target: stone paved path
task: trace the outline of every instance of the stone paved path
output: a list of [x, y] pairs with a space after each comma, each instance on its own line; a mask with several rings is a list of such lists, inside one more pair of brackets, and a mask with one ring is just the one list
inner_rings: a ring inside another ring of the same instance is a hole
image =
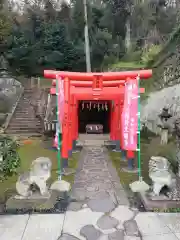
[[[86, 147], [82, 150], [79, 162], [79, 166], [76, 174], [72, 193], [72, 197], [76, 199], [80, 202], [87, 203], [87, 200], [98, 199], [102, 200], [107, 198], [113, 200], [114, 204], [117, 205], [121, 204], [122, 205], [128, 205], [129, 203], [123, 188], [120, 183], [119, 178], [115, 169], [112, 165], [112, 163], [109, 157], [106, 149], [101, 147]], [[96, 201], [96, 207], [101, 209], [102, 205], [98, 206], [97, 200]], [[108, 209], [108, 203], [107, 206]]]

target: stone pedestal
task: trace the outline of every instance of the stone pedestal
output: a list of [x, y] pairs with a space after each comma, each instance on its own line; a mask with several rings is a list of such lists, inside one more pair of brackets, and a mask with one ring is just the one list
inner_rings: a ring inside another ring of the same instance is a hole
[[152, 194], [147, 192], [139, 192], [138, 195], [139, 200], [141, 201], [143, 205], [145, 210], [148, 211], [152, 211], [157, 213], [158, 212], [168, 213], [173, 212], [173, 213], [178, 212], [179, 212], [178, 209], [180, 209], [180, 200], [174, 200], [170, 199], [164, 195], [156, 196], [152, 196]]
[[120, 141], [118, 140], [112, 142], [115, 144], [115, 149], [112, 150], [116, 152], [121, 152], [120, 143]]
[[6, 205], [6, 210], [20, 212], [31, 211], [35, 210], [39, 211], [53, 208], [56, 201], [55, 196], [50, 192], [49, 196], [45, 196], [43, 197], [40, 193], [36, 193], [31, 196], [32, 197], [27, 198], [17, 195], [13, 196], [7, 200]]
[[64, 192], [60, 191], [57, 189], [53, 189], [49, 191], [49, 196], [44, 196], [44, 197], [38, 193], [34, 193], [30, 198], [22, 198], [16, 195], [8, 199], [5, 205], [5, 213], [16, 214], [39, 213], [58, 213], [66, 211], [68, 204], [68, 200], [67, 196], [65, 200], [65, 197]]
[[130, 173], [137, 173], [138, 171], [138, 169], [134, 167], [134, 161], [131, 159], [126, 160], [128, 161], [128, 166], [123, 168], [122, 170], [125, 172]]
[[67, 168], [68, 166], [68, 158], [62, 158], [62, 168]]
[[125, 161], [123, 162], [127, 161], [126, 154], [126, 150], [121, 150], [121, 161]]
[[134, 159], [132, 158], [128, 158], [130, 159], [127, 159], [128, 164], [128, 168], [129, 170], [133, 170], [134, 168]]
[[73, 150], [69, 150], [68, 152], [68, 156], [71, 157], [72, 157], [72, 154]]
[[75, 140], [73, 140], [73, 147], [72, 152], [75, 153], [80, 151], [77, 149], [77, 141]]

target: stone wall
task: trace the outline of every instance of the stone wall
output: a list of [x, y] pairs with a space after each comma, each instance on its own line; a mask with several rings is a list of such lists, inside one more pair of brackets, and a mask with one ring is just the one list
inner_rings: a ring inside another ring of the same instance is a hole
[[150, 67], [153, 68], [153, 80], [152, 78], [153, 83], [153, 87], [157, 90], [161, 89], [165, 87], [172, 86], [180, 83], [180, 29], [178, 29], [164, 47], [162, 51], [156, 57]]
[[146, 124], [149, 129], [154, 132], [158, 133], [158, 129], [157, 125], [158, 121], [158, 116], [161, 112], [163, 107], [168, 107], [173, 117], [172, 121], [175, 121], [175, 119], [179, 118], [180, 114], [180, 28], [169, 41], [160, 53], [154, 60], [153, 64], [150, 66], [153, 70], [153, 77], [150, 81], [150, 85], [152, 86], [153, 92], [150, 92], [148, 99], [142, 103], [141, 114], [141, 121]]
[[0, 78], [0, 126], [3, 127], [1, 126], [5, 127], [6, 123], [10, 119], [20, 98], [23, 91], [23, 87], [21, 85], [16, 79], [5, 74], [5, 75], [2, 74]]

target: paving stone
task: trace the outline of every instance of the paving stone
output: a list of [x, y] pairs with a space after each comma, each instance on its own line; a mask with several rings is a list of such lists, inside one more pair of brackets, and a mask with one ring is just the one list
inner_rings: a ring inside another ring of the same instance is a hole
[[102, 171], [102, 168], [92, 168], [88, 170], [90, 173], [98, 173]]
[[88, 178], [95, 178], [93, 177], [98, 176], [106, 178], [108, 178], [112, 177], [105, 172], [102, 171], [98, 173], [91, 173], [93, 172], [89, 173], [88, 174]]
[[[136, 215], [135, 220], [137, 223], [137, 224], [142, 236], [149, 235], [151, 235], [153, 232], [153, 235], [164, 235], [169, 233], [170, 234], [172, 230], [173, 229], [170, 229], [168, 225], [163, 221], [162, 222], [158, 214], [154, 212], [140, 212]], [[179, 231], [179, 226], [178, 229]]]
[[99, 189], [100, 188], [96, 185], [92, 186], [94, 185], [90, 186], [89, 186], [85, 189], [89, 192], [97, 192]]
[[116, 219], [111, 217], [112, 216], [103, 215], [99, 220], [98, 218], [97, 225], [98, 227], [103, 230], [107, 229], [111, 229], [116, 227], [119, 223], [120, 222]]
[[99, 191], [95, 193], [92, 195], [92, 199], [103, 199], [111, 197], [110, 196], [107, 191], [102, 190], [100, 191]]
[[124, 190], [117, 190], [116, 193], [116, 197], [118, 201], [119, 206], [120, 205], [124, 205], [129, 206], [129, 204], [130, 206], [129, 201]]
[[[88, 200], [90, 200], [94, 199], [94, 200], [99, 198], [96, 197], [96, 193], [98, 196], [99, 192], [100, 191], [94, 192], [95, 191], [89, 192], [91, 191], [88, 192], [87, 190], [86, 195]], [[109, 196], [108, 195], [108, 197], [109, 197]]]
[[[96, 226], [95, 225], [97, 221], [103, 214], [104, 213], [93, 212], [88, 208], [83, 208], [82, 210], [78, 211], [67, 211], [65, 217], [65, 219], [63, 227], [63, 231], [64, 233], [68, 233], [72, 235], [78, 237], [76, 238], [84, 239], [80, 234], [80, 230], [81, 230], [83, 226], [92, 225]], [[101, 230], [99, 229], [98, 229], [99, 231]], [[54, 240], [53, 238], [52, 240]]]
[[[132, 236], [126, 236], [125, 235], [124, 240], [141, 240], [141, 238], [140, 237]], [[153, 237], [152, 237], [153, 239], [155, 238]]]
[[106, 166], [98, 163], [96, 162], [91, 162], [91, 165], [90, 163], [86, 164], [84, 164], [83, 168], [87, 170], [88, 168], [88, 170], [93, 169], [96, 165], [96, 169], [97, 168], [101, 169], [102, 172], [102, 169], [106, 168]]
[[82, 201], [86, 200], [87, 196], [85, 191], [82, 189], [76, 189], [74, 190], [73, 190], [71, 194], [71, 198], [76, 199], [78, 201]]
[[139, 212], [138, 208], [134, 207], [131, 207], [130, 209], [135, 212]]
[[70, 211], [78, 211], [83, 208], [83, 203], [79, 202], [71, 202], [68, 207], [67, 210]]
[[87, 173], [83, 173], [79, 172], [80, 173], [76, 174], [75, 178], [86, 178], [87, 177]]
[[122, 190], [123, 190], [123, 189], [122, 185], [118, 182], [116, 181], [112, 181], [113, 186], [117, 189]]
[[110, 197], [116, 206], [118, 205], [118, 200], [117, 199], [116, 192], [113, 190], [107, 190], [107, 191], [110, 196]]
[[97, 229], [92, 225], [88, 225], [84, 226], [82, 229], [81, 227], [80, 234], [80, 235], [86, 238], [86, 240], [98, 240], [102, 233], [101, 231]]
[[93, 181], [95, 180], [91, 181], [93, 182], [89, 181], [85, 183], [90, 187], [95, 187], [101, 190], [101, 189], [106, 190], [112, 190], [113, 188], [112, 184], [111, 183], [107, 183], [106, 181], [106, 183], [101, 180], [99, 181], [100, 180]]
[[82, 208], [87, 208], [89, 206], [87, 204], [83, 204]]
[[109, 236], [109, 240], [124, 240], [124, 231], [122, 230], [117, 230], [117, 231], [112, 233], [107, 236]]
[[[118, 230], [116, 228], [112, 228], [112, 229], [104, 229], [104, 230], [100, 229], [102, 231], [103, 234], [107, 235], [112, 233]], [[99, 228], [98, 228], [99, 229]]]
[[116, 229], [121, 230], [119, 229], [124, 230], [124, 226], [123, 223], [120, 222], [118, 226], [117, 225]]
[[74, 181], [73, 188], [82, 188], [86, 187], [85, 182], [83, 181]]
[[126, 235], [131, 236], [138, 236], [139, 234], [139, 230], [137, 224], [135, 220], [129, 220], [125, 222], [124, 221], [124, 226], [126, 234]]
[[103, 235], [99, 237], [98, 240], [109, 240], [109, 239], [108, 235]]
[[103, 176], [96, 176], [92, 179], [95, 181], [96, 180], [106, 182], [111, 182], [111, 179], [102, 177]]
[[109, 197], [110, 198], [100, 199], [93, 199], [88, 201], [87, 203], [89, 207], [92, 211], [101, 212], [108, 213], [106, 212], [111, 212], [115, 207], [115, 205], [111, 198]]
[[75, 177], [75, 179], [76, 182], [84, 182], [88, 181], [88, 179], [87, 175], [85, 176], [79, 176], [81, 175]]
[[80, 240], [80, 239], [74, 236], [67, 234], [62, 234], [62, 236], [61, 236], [56, 240]]
[[110, 215], [118, 220], [120, 221], [118, 222], [122, 222], [122, 223], [133, 218], [134, 214], [133, 211], [130, 210], [128, 206], [121, 206], [121, 205], [117, 207]]

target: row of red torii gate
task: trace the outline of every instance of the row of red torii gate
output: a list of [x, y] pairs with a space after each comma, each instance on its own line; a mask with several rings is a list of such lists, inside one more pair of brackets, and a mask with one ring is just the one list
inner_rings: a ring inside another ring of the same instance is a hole
[[[141, 79], [145, 80], [152, 76], [152, 70], [124, 71], [126, 72], [108, 72], [96, 73], [65, 72], [61, 71], [45, 70], [44, 73], [44, 78], [53, 79], [52, 83], [51, 94], [57, 94], [58, 120], [62, 126], [62, 144], [61, 148], [62, 166], [64, 168], [68, 167], [68, 161], [79, 135], [78, 130], [78, 103], [83, 100], [94, 101], [100, 101], [105, 100], [111, 102], [110, 121], [110, 140], [116, 142], [117, 146], [117, 149], [121, 150], [130, 160], [129, 168], [133, 167], [132, 159], [134, 158], [134, 154], [137, 148], [138, 117], [138, 93], [144, 93], [145, 89], [139, 87], [139, 80]], [[128, 141], [133, 142], [128, 145]], [[133, 129], [133, 133], [130, 129]], [[129, 135], [129, 140], [127, 139]]]

